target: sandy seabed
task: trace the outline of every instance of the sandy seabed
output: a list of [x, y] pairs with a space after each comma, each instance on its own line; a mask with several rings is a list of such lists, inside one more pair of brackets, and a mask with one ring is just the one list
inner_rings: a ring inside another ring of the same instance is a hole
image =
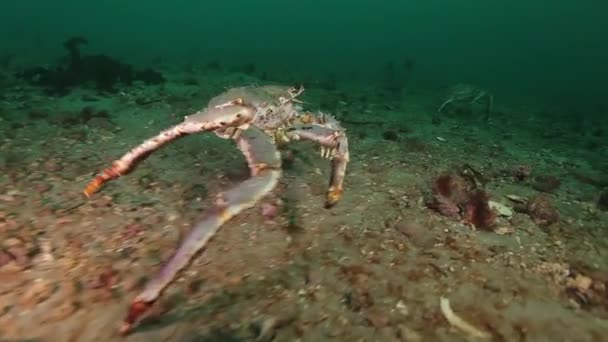
[[[0, 108], [0, 317], [0, 341], [247, 341], [252, 340], [301, 341], [605, 341], [608, 337], [608, 214], [596, 204], [607, 183], [607, 147], [592, 145], [602, 137], [589, 134], [584, 138], [566, 122], [548, 124], [536, 108], [500, 105], [486, 124], [473, 113], [449, 113], [432, 121], [442, 94], [404, 91], [400, 99], [387, 104], [376, 90], [355, 86], [328, 90], [312, 87], [302, 95], [307, 110], [325, 106], [343, 122], [349, 135], [351, 156], [343, 200], [330, 211], [322, 207], [329, 176], [329, 163], [320, 157], [317, 146], [301, 144], [289, 146], [291, 158], [279, 187], [257, 206], [228, 222], [129, 336], [119, 337], [116, 332], [130, 301], [214, 199], [214, 194], [247, 178], [247, 164], [232, 143], [210, 134], [184, 138], [153, 154], [133, 172], [112, 183], [86, 201], [81, 191], [94, 174], [132, 147], [198, 109], [226, 87], [264, 82], [245, 75], [213, 73], [196, 78], [176, 72], [165, 86], [134, 86], [108, 96], [79, 88], [61, 99], [45, 96], [38, 90], [21, 84], [5, 90]], [[479, 230], [429, 209], [426, 203], [437, 175], [447, 172], [454, 174], [471, 173], [503, 211], [491, 229]], [[540, 196], [560, 214], [554, 223], [545, 226], [524, 203]], [[278, 206], [278, 215], [271, 219], [261, 214], [263, 205]]]

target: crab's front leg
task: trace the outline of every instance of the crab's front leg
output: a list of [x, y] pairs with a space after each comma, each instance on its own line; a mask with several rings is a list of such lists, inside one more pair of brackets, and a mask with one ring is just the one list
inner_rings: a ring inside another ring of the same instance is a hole
[[331, 128], [318, 124], [297, 125], [288, 129], [284, 132], [285, 138], [290, 141], [306, 140], [315, 142], [322, 146], [322, 157], [331, 158], [332, 168], [328, 191], [326, 192], [325, 208], [330, 208], [337, 204], [343, 193], [343, 185], [347, 164], [349, 160], [348, 140], [344, 131], [339, 128]]
[[489, 121], [490, 117], [491, 116], [493, 111], [494, 97], [491, 93], [488, 93], [487, 96], [486, 113], [485, 120], [488, 121]]
[[437, 113], [441, 113], [445, 106], [446, 106], [454, 101], [454, 98], [450, 97], [442, 103], [442, 104], [437, 111]]
[[252, 177], [234, 188], [218, 195], [215, 205], [205, 215], [202, 221], [197, 224], [183, 241], [173, 256], [147, 284], [144, 289], [133, 301], [126, 317], [120, 330], [121, 335], [129, 332], [134, 324], [160, 296], [163, 290], [175, 279], [178, 272], [186, 266], [197, 252], [201, 250], [223, 224], [243, 210], [253, 206], [276, 186], [281, 174], [281, 160], [279, 152], [270, 137], [256, 127], [252, 127], [234, 137], [238, 147], [243, 152], [251, 170]]
[[208, 109], [201, 111], [186, 117], [183, 122], [163, 131], [156, 136], [146, 140], [142, 143], [132, 149], [121, 158], [113, 162], [111, 167], [105, 169], [98, 174], [86, 187], [83, 192], [86, 197], [90, 197], [94, 193], [98, 191], [104, 183], [117, 178], [132, 171], [140, 161], [144, 159], [156, 150], [170, 142], [186, 135], [200, 132], [225, 130], [231, 128], [246, 128], [253, 119], [255, 115], [255, 108], [245, 105], [241, 99], [236, 100]]

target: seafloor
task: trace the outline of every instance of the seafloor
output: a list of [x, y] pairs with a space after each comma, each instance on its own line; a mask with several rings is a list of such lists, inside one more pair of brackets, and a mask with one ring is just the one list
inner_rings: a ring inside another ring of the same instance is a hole
[[[498, 341], [606, 341], [608, 334], [608, 215], [598, 200], [608, 181], [607, 121], [586, 123], [579, 117], [554, 121], [542, 109], [502, 103], [496, 93], [496, 106], [489, 123], [480, 119], [479, 108], [448, 113], [433, 120], [442, 93], [404, 89], [397, 99], [374, 87], [309, 85], [302, 98], [307, 109], [324, 109], [336, 115], [348, 130], [351, 156], [343, 200], [330, 211], [322, 207], [329, 176], [329, 162], [319, 157], [319, 148], [308, 144], [293, 145], [280, 187], [254, 209], [248, 210], [225, 225], [202, 253], [156, 305], [152, 313], [126, 338], [116, 334], [128, 304], [146, 279], [169, 257], [180, 239], [214, 199], [213, 194], [245, 179], [250, 172], [234, 144], [210, 134], [184, 138], [151, 155], [135, 172], [111, 183], [87, 201], [81, 192], [92, 176], [139, 142], [180, 121], [182, 116], [195, 111], [228, 87], [266, 82], [237, 72], [167, 70], [168, 83], [157, 86], [132, 85], [111, 96], [80, 88], [63, 97], [49, 97], [38, 89], [18, 82], [3, 89], [0, 107], [0, 336], [3, 341], [262, 341], [461, 341], [479, 339]], [[436, 177], [445, 172], [468, 175], [483, 186], [492, 200], [507, 207], [491, 229], [478, 230], [430, 209], [426, 203]], [[468, 328], [440, 307], [440, 297], [447, 298], [455, 315], [468, 323]], [[263, 216], [261, 208], [268, 205], [280, 208], [277, 217]], [[539, 200], [545, 211], [538, 213], [528, 203]]]

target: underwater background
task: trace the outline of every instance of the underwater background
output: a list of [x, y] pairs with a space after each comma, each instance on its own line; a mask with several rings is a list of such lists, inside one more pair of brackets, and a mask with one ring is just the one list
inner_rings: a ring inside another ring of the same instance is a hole
[[[550, 341], [603, 342], [608, 340], [608, 48], [608, 1], [355, 0], [116, 1], [20, 0], [0, 2], [0, 341], [410, 341]], [[189, 134], [198, 129], [217, 133]]]
[[389, 60], [400, 66], [407, 58], [415, 62], [415, 69], [408, 82], [426, 86], [465, 81], [480, 84], [507, 97], [539, 102], [557, 109], [566, 106], [588, 116], [604, 106], [605, 86], [608, 75], [608, 48], [606, 42], [608, 15], [608, 4], [599, 0], [568, 1], [564, 0], [498, 1], [386, 1], [347, 0], [286, 2], [279, 0], [250, 1], [244, 0], [220, 1], [123, 1], [113, 0], [92, 2], [23, 0], [3, 2], [0, 6], [0, 43], [3, 53], [12, 53], [21, 63], [48, 62], [62, 54], [61, 42], [68, 37], [78, 35], [87, 37], [90, 43], [87, 51], [102, 51], [130, 63], [143, 64], [159, 59], [169, 63], [205, 63], [214, 59], [226, 64], [255, 63], [259, 70], [312, 75], [323, 79], [329, 71], [345, 82], [379, 81], [384, 77], [383, 67]]

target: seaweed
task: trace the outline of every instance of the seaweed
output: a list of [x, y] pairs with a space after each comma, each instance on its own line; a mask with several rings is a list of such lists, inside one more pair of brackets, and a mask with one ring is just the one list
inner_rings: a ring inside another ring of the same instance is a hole
[[88, 44], [87, 38], [78, 36], [67, 39], [62, 45], [67, 51], [67, 56], [55, 66], [50, 68], [35, 66], [19, 71], [16, 76], [32, 84], [43, 87], [47, 94], [60, 96], [67, 95], [74, 87], [92, 84], [98, 91], [114, 93], [118, 84], [130, 85], [135, 81], [139, 80], [147, 84], [160, 84], [166, 81], [164, 76], [159, 72], [149, 68], [137, 71], [132, 65], [124, 63], [112, 57], [103, 54], [85, 55], [81, 54], [81, 47]]

